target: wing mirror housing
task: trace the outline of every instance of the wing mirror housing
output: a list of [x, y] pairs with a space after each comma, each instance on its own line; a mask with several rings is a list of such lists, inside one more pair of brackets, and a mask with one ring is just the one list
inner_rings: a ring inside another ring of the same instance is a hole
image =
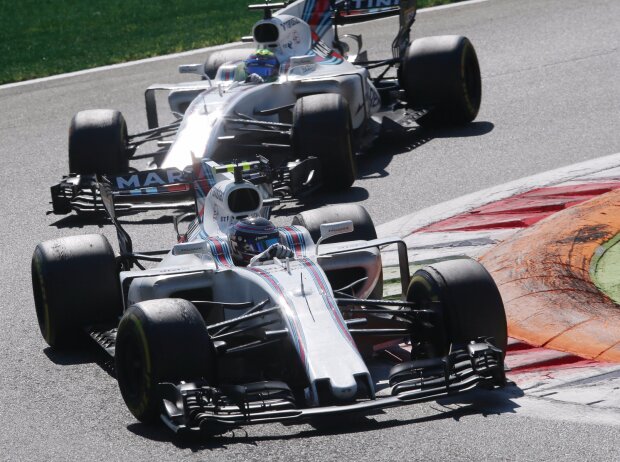
[[349, 220], [337, 222], [325, 223], [320, 225], [320, 237], [316, 244], [316, 252], [318, 256], [318, 248], [321, 243], [330, 238], [337, 235], [351, 233], [354, 229], [353, 221]]
[[179, 74], [196, 74], [202, 76], [203, 76], [204, 72], [204, 65], [202, 64], [182, 64], [184, 65], [179, 65], [178, 70]]

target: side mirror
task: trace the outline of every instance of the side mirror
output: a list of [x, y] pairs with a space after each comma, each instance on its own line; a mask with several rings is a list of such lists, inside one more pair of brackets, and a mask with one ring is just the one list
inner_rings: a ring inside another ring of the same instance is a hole
[[195, 74], [201, 76], [203, 80], [208, 80], [210, 86], [212, 87], [213, 85], [211, 78], [205, 73], [204, 64], [187, 64], [183, 65], [179, 65], [178, 70], [180, 74]]
[[316, 245], [316, 252], [318, 256], [318, 248], [321, 243], [327, 239], [337, 235], [349, 233], [353, 232], [354, 228], [353, 222], [350, 220], [345, 221], [320, 224], [320, 231], [321, 235]]
[[184, 74], [196, 74], [202, 76], [204, 73], [204, 65], [202, 64], [187, 64], [183, 65], [179, 65], [178, 69], [179, 73]]
[[307, 56], [294, 56], [289, 59], [289, 67], [287, 71], [286, 77], [288, 82], [289, 75], [304, 75], [317, 69], [317, 65], [314, 60], [314, 56]]

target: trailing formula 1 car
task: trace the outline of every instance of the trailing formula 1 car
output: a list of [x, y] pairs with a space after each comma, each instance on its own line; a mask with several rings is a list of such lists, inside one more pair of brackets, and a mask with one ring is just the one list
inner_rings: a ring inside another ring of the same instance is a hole
[[[418, 269], [411, 278], [405, 242], [398, 239], [378, 239], [368, 213], [361, 206], [339, 205], [299, 213], [290, 226], [275, 228], [268, 223], [265, 236], [257, 236], [254, 229], [269, 221], [260, 188], [243, 178], [241, 165], [230, 168], [202, 159], [183, 173], [171, 168], [166, 175], [190, 187], [195, 195], [195, 218], [184, 233], [177, 226], [178, 240], [169, 251], [134, 253], [130, 238], [116, 218], [113, 190], [130, 182], [127, 177], [99, 177], [102, 201], [118, 232], [120, 253], [117, 257], [103, 235], [71, 236], [44, 242], [36, 247], [32, 261], [32, 280], [36, 311], [42, 335], [51, 347], [69, 347], [82, 336], [90, 335], [114, 360], [121, 394], [130, 412], [144, 423], [161, 420], [176, 433], [214, 435], [242, 425], [277, 421], [290, 423], [349, 413], [360, 413], [452, 395], [479, 386], [493, 388], [505, 385], [503, 360], [507, 343], [505, 315], [499, 291], [487, 271], [475, 260], [461, 259], [441, 262]], [[389, 245], [397, 245], [402, 293], [399, 299], [383, 299], [381, 249]], [[386, 361], [381, 352], [394, 345], [406, 345], [407, 357], [401, 362]]]
[[[91, 210], [97, 204], [93, 195], [94, 174], [127, 173], [131, 159], [152, 158], [154, 168], [174, 167], [181, 170], [192, 163], [192, 158], [206, 158], [221, 163], [255, 159], [258, 154], [268, 160], [273, 194], [280, 196], [302, 196], [321, 186], [336, 190], [349, 188], [357, 178], [355, 154], [368, 148], [383, 132], [407, 131], [416, 123], [422, 125], [465, 124], [476, 118], [481, 100], [480, 70], [475, 50], [470, 41], [462, 36], [428, 37], [410, 41], [410, 32], [416, 16], [416, 1], [385, 0], [378, 9], [373, 1], [297, 0], [287, 5], [275, 3], [250, 7], [264, 10], [264, 18], [254, 25], [251, 49], [217, 51], [208, 57], [206, 63], [181, 66], [180, 71], [200, 74], [204, 80], [172, 85], [154, 85], [145, 90], [148, 131], [128, 136], [124, 117], [116, 110], [92, 110], [80, 112], [73, 117], [69, 134], [69, 176], [52, 188], [54, 213]], [[399, 14], [400, 26], [393, 43], [391, 58], [370, 61], [362, 47], [362, 35], [338, 35], [338, 25], [363, 19], [367, 20], [387, 14]], [[155, 94], [159, 90], [167, 91], [171, 112], [179, 118], [171, 124], [160, 126]], [[138, 147], [157, 140], [160, 149], [153, 153], [137, 153]]]

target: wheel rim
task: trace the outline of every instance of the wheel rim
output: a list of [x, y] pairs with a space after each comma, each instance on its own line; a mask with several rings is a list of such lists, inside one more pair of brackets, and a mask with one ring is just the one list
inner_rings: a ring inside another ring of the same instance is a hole
[[[417, 352], [418, 356], [421, 352], [421, 357], [432, 357], [445, 354], [446, 345], [446, 333], [442, 331], [443, 325], [443, 310], [441, 306], [441, 301], [438, 292], [429, 279], [422, 273], [417, 273], [412, 277], [407, 294], [407, 300], [415, 303], [417, 308], [431, 311], [435, 313], [434, 318], [435, 322], [429, 336], [429, 328], [423, 329], [417, 333], [418, 338], [414, 338], [416, 331], [412, 332], [412, 346], [417, 340], [422, 342], [421, 349]], [[417, 360], [416, 354], [412, 348], [412, 358]]]
[[132, 409], [139, 403], [146, 390], [146, 383], [145, 379], [146, 373], [144, 365], [144, 353], [139, 342], [132, 335], [128, 335], [124, 340], [122, 347], [118, 352], [117, 371], [119, 384], [121, 385], [121, 390], [128, 406]]
[[436, 306], [435, 303], [440, 301], [439, 296], [430, 283], [426, 278], [419, 274], [412, 277], [409, 290], [407, 296], [407, 300], [414, 302], [424, 309], [432, 309]]

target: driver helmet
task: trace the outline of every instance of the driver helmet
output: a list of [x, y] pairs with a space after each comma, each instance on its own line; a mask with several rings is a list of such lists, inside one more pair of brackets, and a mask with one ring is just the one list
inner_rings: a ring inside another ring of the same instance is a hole
[[274, 53], [267, 49], [258, 49], [245, 60], [245, 68], [248, 76], [255, 74], [261, 77], [266, 82], [277, 80], [279, 73], [280, 64]]
[[279, 233], [277, 228], [267, 219], [260, 217], [246, 217], [236, 222], [229, 230], [228, 237], [231, 248], [232, 257], [236, 264], [246, 265], [250, 262], [251, 258], [259, 254], [267, 249], [274, 244], [279, 243]]

